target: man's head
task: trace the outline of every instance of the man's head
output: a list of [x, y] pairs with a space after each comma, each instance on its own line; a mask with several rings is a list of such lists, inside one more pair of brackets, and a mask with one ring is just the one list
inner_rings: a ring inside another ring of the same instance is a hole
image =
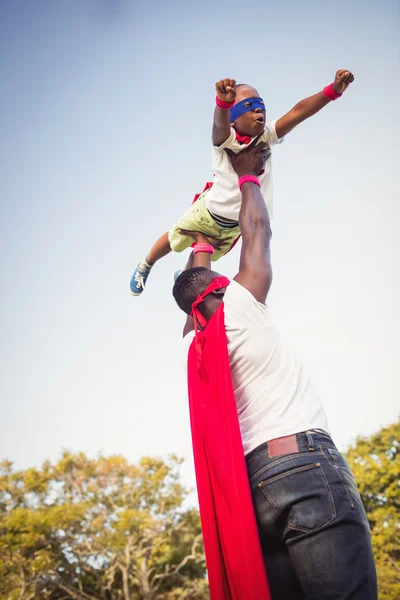
[[[190, 315], [192, 309], [192, 305], [199, 295], [204, 292], [213, 279], [219, 276], [219, 274], [204, 267], [195, 267], [181, 272], [174, 285], [173, 290], [173, 295], [178, 305], [186, 314]], [[226, 288], [221, 288], [209, 294], [202, 303], [198, 307], [203, 316], [208, 320], [217, 309], [222, 302]]]
[[[247, 135], [251, 137], [255, 137], [258, 135], [262, 134], [265, 128], [266, 120], [266, 111], [258, 107], [243, 114], [234, 121], [231, 124], [240, 135]], [[256, 88], [246, 84], [238, 84], [236, 87], [236, 96], [235, 105], [246, 99], [250, 102], [252, 98], [259, 98], [260, 96]]]

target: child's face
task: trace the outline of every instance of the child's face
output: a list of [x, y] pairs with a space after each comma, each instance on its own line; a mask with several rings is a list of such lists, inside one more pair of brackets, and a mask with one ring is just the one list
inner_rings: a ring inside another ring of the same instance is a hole
[[[231, 124], [240, 135], [247, 135], [251, 137], [254, 137], [263, 133], [266, 123], [266, 111], [259, 108], [245, 113], [238, 118]], [[242, 85], [237, 88], [236, 103], [248, 98], [260, 97], [258, 91], [253, 87], [246, 85]]]

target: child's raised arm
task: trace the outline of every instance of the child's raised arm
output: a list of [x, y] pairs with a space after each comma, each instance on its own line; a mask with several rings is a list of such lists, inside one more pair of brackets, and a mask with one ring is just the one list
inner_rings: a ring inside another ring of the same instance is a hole
[[[217, 105], [214, 112], [214, 118], [212, 134], [213, 146], [219, 146], [226, 141], [230, 134], [230, 111], [228, 107], [222, 108]], [[216, 82], [216, 91], [218, 100], [223, 104], [224, 103], [231, 104], [236, 99], [236, 81], [233, 79], [224, 79]]]
[[342, 94], [354, 80], [353, 74], [347, 70], [342, 69], [337, 71], [334, 82], [323, 90], [307, 98], [302, 100], [298, 103], [286, 114], [277, 121], [275, 126], [278, 138], [282, 138], [304, 120], [312, 116], [318, 112], [332, 100], [339, 98]]

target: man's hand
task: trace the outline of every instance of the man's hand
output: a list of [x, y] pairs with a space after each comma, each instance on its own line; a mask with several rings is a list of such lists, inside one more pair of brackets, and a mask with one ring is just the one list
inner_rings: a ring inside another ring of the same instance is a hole
[[236, 80], [227, 78], [229, 79], [222, 79], [216, 83], [216, 92], [219, 100], [225, 102], [233, 102], [236, 97]]
[[332, 87], [334, 91], [338, 94], [342, 94], [354, 80], [353, 74], [349, 70], [341, 69], [337, 71], [335, 76], [335, 80]]
[[256, 144], [260, 136], [258, 136], [252, 143], [250, 146], [237, 154], [229, 149], [225, 149], [230, 158], [231, 163], [233, 168], [239, 177], [246, 175], [253, 175], [257, 176], [261, 175], [265, 167], [266, 161], [269, 159], [271, 152], [270, 148], [264, 143]]
[[[195, 243], [200, 243], [209, 244], [215, 248], [219, 249], [223, 247], [223, 241], [196, 231], [186, 230], [180, 229], [179, 232], [180, 234], [185, 235], [192, 238]], [[195, 253], [192, 251], [188, 262], [185, 268], [188, 269], [194, 267], [204, 267], [211, 270], [211, 254], [207, 252], [199, 252]], [[229, 248], [225, 249], [228, 250]]]

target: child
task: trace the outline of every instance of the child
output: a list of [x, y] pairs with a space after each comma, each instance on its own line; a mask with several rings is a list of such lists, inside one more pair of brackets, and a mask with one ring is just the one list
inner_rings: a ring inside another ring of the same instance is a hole
[[[340, 97], [354, 79], [352, 73], [346, 70], [338, 70], [334, 82], [319, 92], [299, 102], [286, 114], [276, 121], [266, 123], [266, 111], [264, 103], [256, 89], [246, 84], [237, 85], [234, 79], [225, 79], [216, 83], [217, 96], [212, 135], [213, 145], [213, 164], [214, 182], [207, 184], [205, 190], [197, 196], [189, 209], [170, 231], [162, 235], [153, 246], [144, 260], [139, 263], [132, 277], [130, 285], [132, 294], [138, 296], [143, 292], [148, 275], [155, 262], [172, 251], [180, 252], [192, 245], [193, 239], [181, 233], [181, 230], [196, 231], [220, 240], [211, 259], [216, 260], [229, 251], [240, 236], [238, 220], [241, 202], [241, 194], [238, 184], [238, 180], [225, 149], [229, 149], [237, 153], [248, 146], [256, 136], [260, 136], [259, 141], [265, 143], [270, 147], [283, 141], [285, 135], [300, 123], [315, 114], [330, 102]], [[270, 157], [266, 164], [264, 173], [259, 177], [261, 188], [271, 217], [272, 215], [272, 166]]]

